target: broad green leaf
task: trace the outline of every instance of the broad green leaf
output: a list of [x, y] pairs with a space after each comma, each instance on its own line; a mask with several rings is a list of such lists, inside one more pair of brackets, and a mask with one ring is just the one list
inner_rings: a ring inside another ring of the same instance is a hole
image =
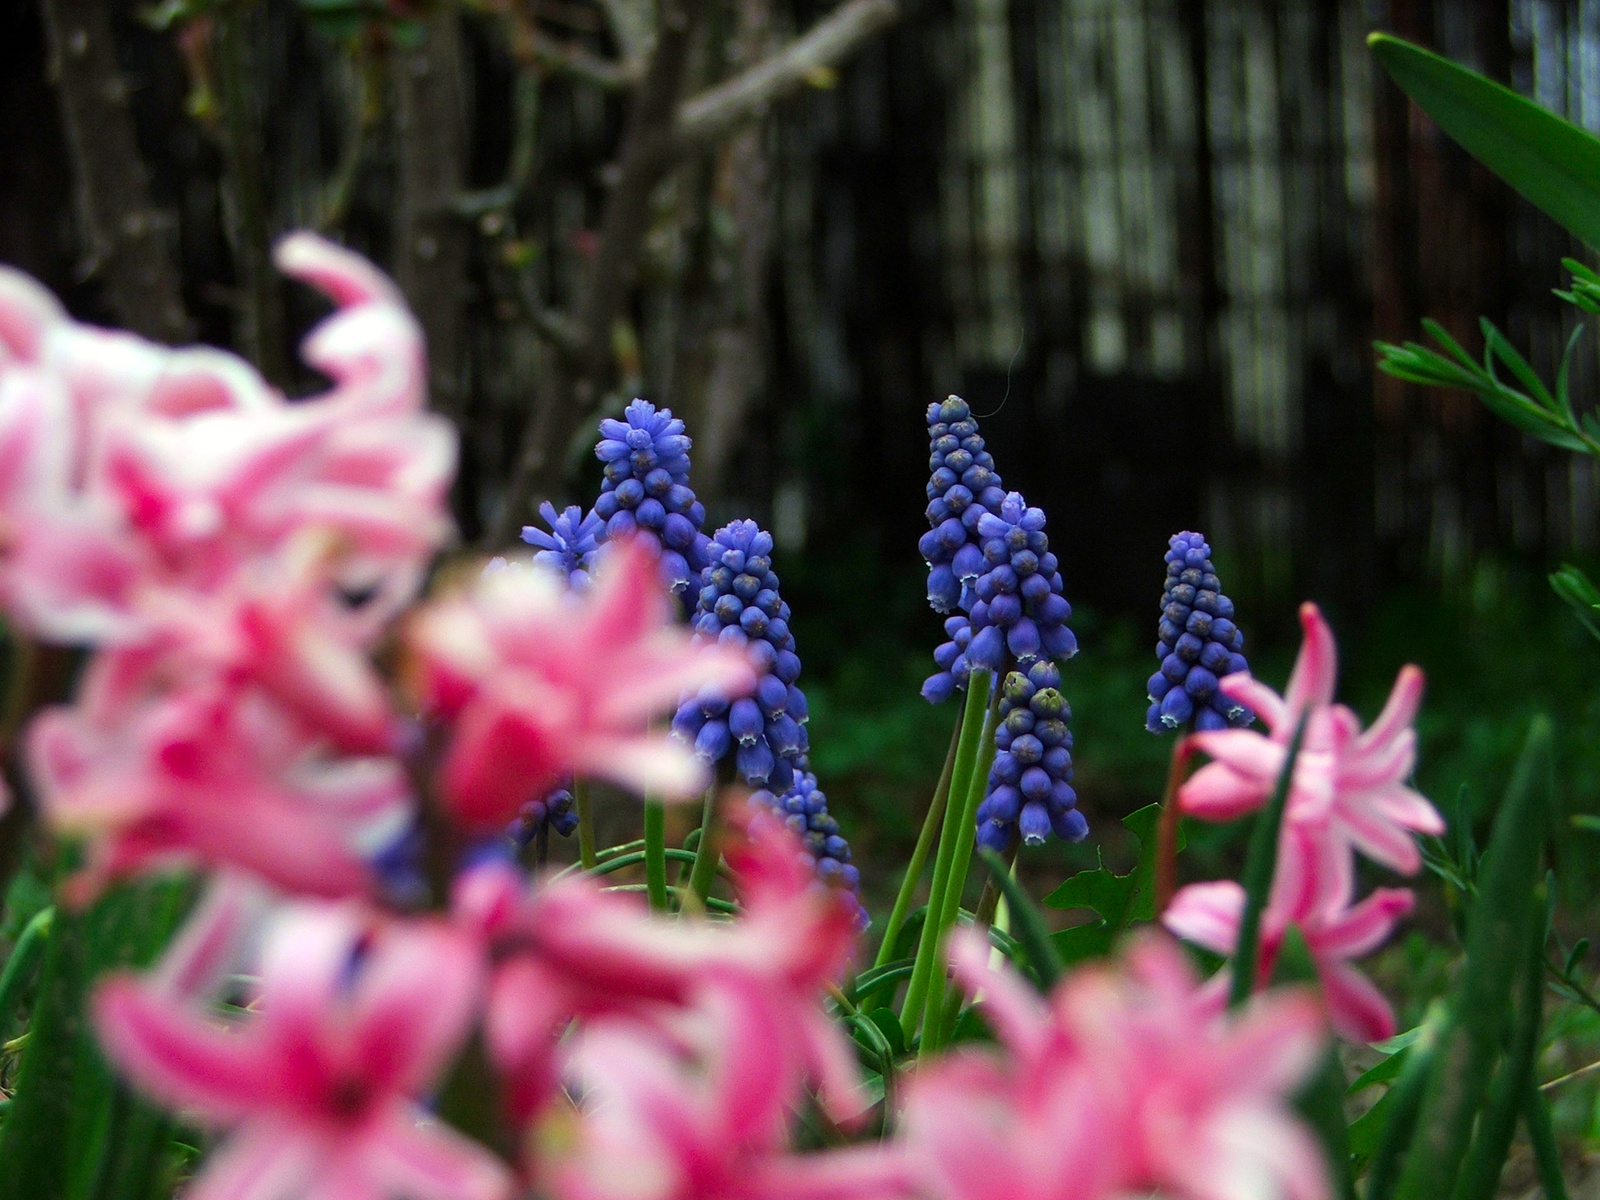
[[[1154, 920], [1154, 879], [1161, 806], [1153, 803], [1130, 814], [1121, 821], [1138, 840], [1139, 848], [1136, 866], [1126, 874], [1118, 875], [1106, 868], [1101, 857], [1096, 868], [1082, 871], [1069, 878], [1043, 899], [1043, 904], [1059, 909], [1090, 908], [1109, 926], [1113, 935], [1133, 922]], [[1184, 848], [1181, 826], [1175, 850]]]
[[1375, 33], [1367, 41], [1374, 55], [1405, 92], [1453, 139], [1523, 196], [1588, 245], [1600, 248], [1600, 139], [1507, 88], [1427, 50], [1387, 34]]
[[1006, 900], [1009, 907], [1017, 941], [1041, 991], [1049, 992], [1061, 974], [1063, 965], [1052, 944], [1041, 914], [1031, 899], [1011, 874], [1010, 868], [1000, 856], [986, 847], [979, 847], [978, 853]]

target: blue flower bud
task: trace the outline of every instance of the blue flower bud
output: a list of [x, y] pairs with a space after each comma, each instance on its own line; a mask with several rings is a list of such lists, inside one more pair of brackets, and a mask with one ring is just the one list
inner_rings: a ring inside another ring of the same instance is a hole
[[[1210, 556], [1211, 552], [1202, 535], [1186, 531], [1171, 538], [1166, 556], [1167, 578], [1160, 609], [1158, 654], [1162, 656], [1161, 677], [1171, 682], [1165, 690], [1152, 683], [1148, 693], [1152, 702], [1146, 726], [1156, 732], [1181, 727], [1202, 730], [1247, 726], [1254, 717], [1242, 706], [1220, 695], [1218, 678], [1249, 667], [1242, 654], [1243, 638], [1233, 620], [1234, 605], [1222, 592]], [[1180, 684], [1189, 704], [1175, 699], [1172, 684]]]
[[1051, 821], [1045, 805], [1040, 802], [1030, 802], [1025, 804], [1019, 817], [1018, 825], [1024, 845], [1033, 846], [1043, 845], [1052, 831]]
[[751, 746], [763, 732], [765, 723], [761, 710], [756, 701], [748, 697], [743, 697], [734, 701], [730, 708], [727, 722], [729, 731], [741, 746]]

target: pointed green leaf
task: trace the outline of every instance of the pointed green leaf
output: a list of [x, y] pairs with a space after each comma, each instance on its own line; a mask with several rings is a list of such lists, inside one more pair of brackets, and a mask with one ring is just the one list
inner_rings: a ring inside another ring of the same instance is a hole
[[1452, 138], [1531, 202], [1588, 245], [1600, 248], [1600, 139], [1499, 84], [1427, 50], [1387, 34], [1375, 33], [1367, 41], [1374, 55], [1405, 92]]
[[[1154, 920], [1154, 878], [1161, 805], [1152, 803], [1126, 816], [1121, 822], [1137, 839], [1139, 850], [1135, 866], [1127, 874], [1117, 875], [1106, 868], [1101, 858], [1097, 868], [1081, 871], [1069, 878], [1043, 899], [1043, 904], [1060, 909], [1084, 908], [1093, 910], [1108, 924], [1113, 935], [1134, 922]], [[1183, 834], [1179, 827], [1176, 850], [1183, 849]]]

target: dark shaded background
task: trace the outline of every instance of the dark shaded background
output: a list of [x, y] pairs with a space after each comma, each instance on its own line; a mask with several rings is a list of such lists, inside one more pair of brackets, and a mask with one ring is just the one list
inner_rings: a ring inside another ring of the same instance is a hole
[[[1154, 796], [1166, 747], [1143, 733], [1141, 694], [1166, 537], [1180, 527], [1206, 530], [1264, 678], [1281, 681], [1296, 640], [1295, 603], [1311, 595], [1328, 606], [1351, 654], [1350, 694], [1370, 713], [1401, 660], [1418, 657], [1435, 679], [1437, 794], [1499, 767], [1524, 709], [1555, 709], [1580, 745], [1595, 654], [1538, 579], [1557, 560], [1591, 555], [1599, 538], [1595, 465], [1521, 438], [1460, 395], [1424, 394], [1373, 373], [1371, 339], [1408, 339], [1430, 315], [1473, 347], [1480, 313], [1498, 322], [1548, 378], [1575, 316], [1550, 296], [1571, 240], [1465, 158], [1373, 68], [1362, 39], [1386, 28], [1466, 61], [1592, 127], [1600, 127], [1600, 7], [1583, 0], [1361, 3], [1357, 0], [913, 0], [900, 23], [748, 130], [683, 160], [658, 197], [605, 408], [640, 393], [687, 416], [700, 447], [695, 479], [715, 520], [748, 514], [772, 525], [814, 695], [816, 761], [857, 841], [892, 850], [908, 833], [941, 756], [949, 714], [928, 712], [914, 695], [939, 623], [921, 602], [925, 405], [954, 390], [972, 400], [1007, 483], [1047, 510], [1086, 651], [1070, 673], [1086, 805], [1115, 842], [1114, 816]], [[551, 363], [525, 303], [568, 304], [588, 259], [626, 109], [622, 93], [515, 57], [507, 13], [561, 45], [615, 58], [620, 43], [595, 0], [533, 0], [423, 17], [425, 34], [450, 21], [463, 120], [446, 131], [464, 194], [499, 184], [511, 167], [518, 72], [537, 89], [531, 177], [494, 218], [439, 215], [459, 277], [449, 293], [412, 289], [425, 323], [459, 315], [444, 407], [462, 422], [464, 456], [456, 509], [465, 539], [480, 542], [497, 515], [519, 434]], [[41, 277], [82, 317], [125, 324], [86, 248], [41, 15], [52, 4], [106, 12], [146, 174], [195, 337], [242, 345], [242, 279], [218, 122], [202, 103], [174, 32], [151, 29], [142, 0], [16, 0], [0, 7], [0, 257]], [[317, 222], [361, 109], [350, 44], [289, 0], [240, 5], [270, 232]], [[396, 228], [410, 202], [395, 91], [415, 46], [387, 31], [366, 44], [380, 67], [362, 157], [335, 233], [398, 272]], [[711, 7], [691, 71], [691, 92], [733, 71], [742, 27], [777, 45], [826, 13], [810, 0], [729, 0]], [[563, 498], [591, 498], [598, 467], [578, 443]], [[304, 292], [283, 288], [292, 335], [319, 314]], [[1591, 765], [1575, 747], [1573, 806], [1592, 804]], [[1594, 349], [1576, 360], [1574, 394], [1594, 395]]]

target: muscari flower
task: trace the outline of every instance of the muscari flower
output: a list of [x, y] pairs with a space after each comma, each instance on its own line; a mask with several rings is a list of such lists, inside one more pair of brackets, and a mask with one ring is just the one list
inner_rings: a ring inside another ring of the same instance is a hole
[[1170, 538], [1157, 653], [1161, 666], [1148, 682], [1147, 728], [1156, 734], [1181, 727], [1199, 732], [1247, 727], [1255, 718], [1247, 707], [1218, 688], [1219, 678], [1249, 670], [1242, 652], [1244, 636], [1233, 622], [1234, 604], [1222, 591], [1210, 556], [1211, 550], [1200, 533], [1182, 532]]
[[561, 573], [570, 588], [577, 591], [586, 589], [606, 527], [605, 521], [595, 512], [584, 514], [579, 506], [570, 506], [558, 514], [552, 504], [547, 501], [540, 505], [540, 515], [549, 527], [549, 533], [533, 525], [523, 527], [521, 537], [524, 542], [538, 548], [532, 560], [541, 566]]
[[547, 824], [563, 837], [569, 837], [577, 829], [578, 819], [574, 796], [568, 787], [560, 787], [539, 798], [524, 803], [515, 818], [505, 831], [519, 849], [527, 847]]
[[941, 404], [930, 404], [926, 414], [930, 439], [930, 480], [927, 486], [929, 530], [918, 543], [929, 568], [928, 601], [940, 613], [969, 610], [973, 601], [972, 588], [985, 568], [979, 545], [978, 522], [984, 513], [998, 510], [1004, 498], [1002, 483], [967, 403], [953, 394]]
[[710, 764], [722, 760], [732, 750], [738, 775], [764, 805], [783, 816], [806, 841], [820, 878], [856, 891], [860, 875], [849, 863], [849, 850], [807, 765], [807, 701], [796, 683], [801, 666], [788, 625], [790, 607], [779, 597], [779, 581], [769, 562], [774, 540], [754, 522], [743, 519], [716, 531], [693, 623], [697, 636], [746, 647], [759, 677], [753, 693], [730, 703], [712, 687], [682, 703], [673, 721], [674, 732]]
[[[831, 884], [842, 886], [854, 895], [859, 892], [859, 869], [851, 863], [851, 851], [847, 841], [840, 833], [838, 822], [828, 811], [826, 795], [822, 791], [805, 755], [795, 761], [793, 785], [780, 795], [764, 789], [753, 792], [751, 802], [771, 810], [801, 839], [820, 879]], [[866, 911], [858, 909], [858, 920], [865, 925]]]
[[1081, 841], [1088, 832], [1088, 823], [1076, 807], [1077, 796], [1070, 783], [1072, 776], [1070, 709], [1060, 690], [1060, 672], [1054, 663], [1039, 659], [1026, 672], [1012, 671], [1005, 679], [995, 737], [997, 752], [988, 779], [988, 795], [978, 809], [977, 843], [1003, 853], [1017, 832], [1028, 845], [1042, 845], [1051, 833], [1067, 841]]
[[1020, 493], [1012, 492], [1005, 496], [997, 512], [984, 512], [977, 523], [985, 569], [974, 585], [975, 598], [970, 609], [972, 639], [964, 653], [970, 666], [1000, 672], [1008, 652], [1024, 668], [1039, 658], [1065, 659], [1077, 653], [1076, 637], [1065, 623], [1072, 611], [1064, 597], [1056, 556], [1049, 551], [1043, 510], [1027, 506]]
[[739, 520], [719, 529], [709, 547], [710, 564], [705, 568], [692, 626], [698, 638], [746, 650], [758, 677], [754, 692], [730, 702], [722, 689], [712, 686], [679, 706], [672, 729], [707, 763], [719, 762], [733, 752], [738, 774], [746, 785], [781, 793], [793, 786], [795, 761], [807, 750], [807, 703], [796, 683], [801, 668], [789, 626], [790, 607], [780, 598], [778, 577], [771, 569], [772, 537], [751, 520]]
[[965, 688], [970, 670], [966, 655], [972, 636], [971, 625], [968, 617], [958, 614], [945, 619], [945, 629], [948, 639], [935, 649], [933, 657], [939, 669], [924, 682], [921, 693], [930, 703], [940, 704], [957, 690]]
[[689, 588], [707, 564], [708, 540], [701, 531], [706, 512], [688, 484], [690, 438], [685, 434], [683, 421], [645, 400], [635, 399], [626, 409], [622, 419], [604, 419], [600, 424], [601, 439], [595, 447], [596, 456], [605, 464], [602, 491], [592, 511], [606, 525], [600, 542], [636, 532], [660, 550], [663, 581], [677, 592]]

